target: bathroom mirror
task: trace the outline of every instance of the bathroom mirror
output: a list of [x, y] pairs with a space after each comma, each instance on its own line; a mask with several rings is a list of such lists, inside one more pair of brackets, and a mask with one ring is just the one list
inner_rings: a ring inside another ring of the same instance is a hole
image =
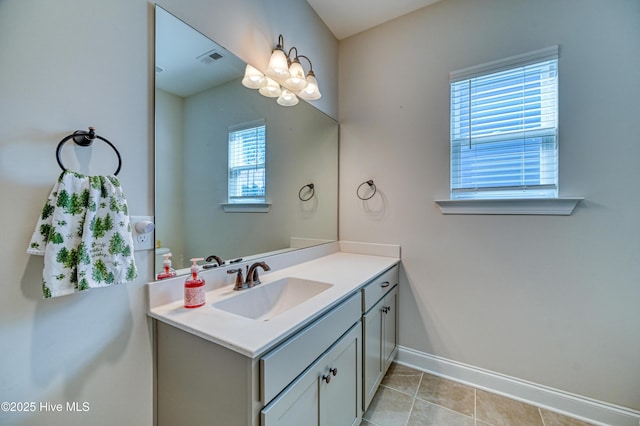
[[[188, 268], [190, 258], [214, 255], [226, 260], [266, 255], [337, 240], [338, 175], [338, 125], [336, 121], [303, 100], [294, 107], [284, 107], [241, 84], [246, 64], [225, 49], [160, 7], [156, 5], [155, 138], [155, 180], [156, 272], [162, 268], [162, 254], [170, 250], [174, 269]], [[265, 124], [265, 203], [252, 207], [234, 203], [227, 212], [222, 206], [228, 203], [229, 155], [229, 132], [254, 121]], [[313, 191], [309, 191], [308, 184], [313, 184]]]

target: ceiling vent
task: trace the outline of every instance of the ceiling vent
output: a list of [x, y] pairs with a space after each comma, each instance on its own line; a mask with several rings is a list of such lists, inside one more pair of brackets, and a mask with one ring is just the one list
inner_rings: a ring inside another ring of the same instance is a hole
[[208, 52], [197, 57], [198, 60], [204, 64], [210, 64], [224, 57], [221, 55], [218, 51], [214, 50]]

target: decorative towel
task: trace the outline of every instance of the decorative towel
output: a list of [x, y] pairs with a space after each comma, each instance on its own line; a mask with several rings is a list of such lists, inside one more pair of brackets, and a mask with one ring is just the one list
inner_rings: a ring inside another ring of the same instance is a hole
[[60, 175], [45, 204], [26, 253], [44, 256], [44, 264], [42, 288], [45, 298], [60, 296], [89, 289], [130, 282], [136, 278], [137, 272], [133, 255], [133, 242], [127, 205], [124, 194], [119, 182], [115, 176], [87, 176], [66, 170]]

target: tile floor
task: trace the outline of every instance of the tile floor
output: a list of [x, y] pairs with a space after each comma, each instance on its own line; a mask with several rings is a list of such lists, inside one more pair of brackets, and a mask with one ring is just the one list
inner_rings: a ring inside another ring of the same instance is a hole
[[548, 426], [586, 426], [590, 424], [462, 384], [434, 376], [393, 362], [390, 368], [366, 413], [360, 426]]

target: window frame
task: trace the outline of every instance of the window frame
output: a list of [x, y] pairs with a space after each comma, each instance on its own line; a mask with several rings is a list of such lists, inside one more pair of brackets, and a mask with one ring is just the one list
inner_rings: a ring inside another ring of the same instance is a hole
[[[502, 187], [499, 191], [502, 196], [487, 196], [489, 191], [479, 191], [475, 195], [469, 191], [463, 196], [454, 193], [453, 175], [454, 171], [453, 142], [453, 117], [450, 123], [450, 153], [449, 200], [435, 200], [443, 214], [538, 214], [567, 215], [571, 214], [582, 197], [558, 197], [558, 184], [557, 169], [559, 165], [557, 131], [558, 127], [557, 110], [559, 106], [557, 76], [556, 74], [555, 131], [555, 157], [556, 173], [553, 191], [534, 193], [519, 192], [517, 187], [509, 194]], [[554, 59], [558, 62], [559, 56], [559, 48], [557, 45], [535, 51], [451, 72], [450, 77], [450, 92], [453, 83], [463, 81], [482, 76], [522, 67]], [[453, 116], [453, 95], [449, 105], [450, 118]]]
[[[267, 148], [266, 144], [267, 135], [266, 120], [260, 119], [235, 125], [228, 127], [227, 138], [227, 201], [221, 204], [223, 208], [226, 212], [265, 212], [269, 210], [271, 204], [267, 202]], [[258, 146], [257, 149], [263, 152], [257, 155], [262, 157], [263, 161], [247, 165], [232, 165], [232, 158], [233, 154], [232, 139], [234, 133], [263, 128], [264, 138], [262, 141], [262, 147]], [[232, 195], [232, 187], [239, 183], [231, 176], [236, 172], [244, 170], [262, 170], [263, 178], [263, 194], [255, 196]]]
[[450, 73], [450, 162], [450, 199], [556, 198], [558, 178], [557, 170], [558, 158], [557, 118], [558, 68], [558, 46], [547, 48]]

